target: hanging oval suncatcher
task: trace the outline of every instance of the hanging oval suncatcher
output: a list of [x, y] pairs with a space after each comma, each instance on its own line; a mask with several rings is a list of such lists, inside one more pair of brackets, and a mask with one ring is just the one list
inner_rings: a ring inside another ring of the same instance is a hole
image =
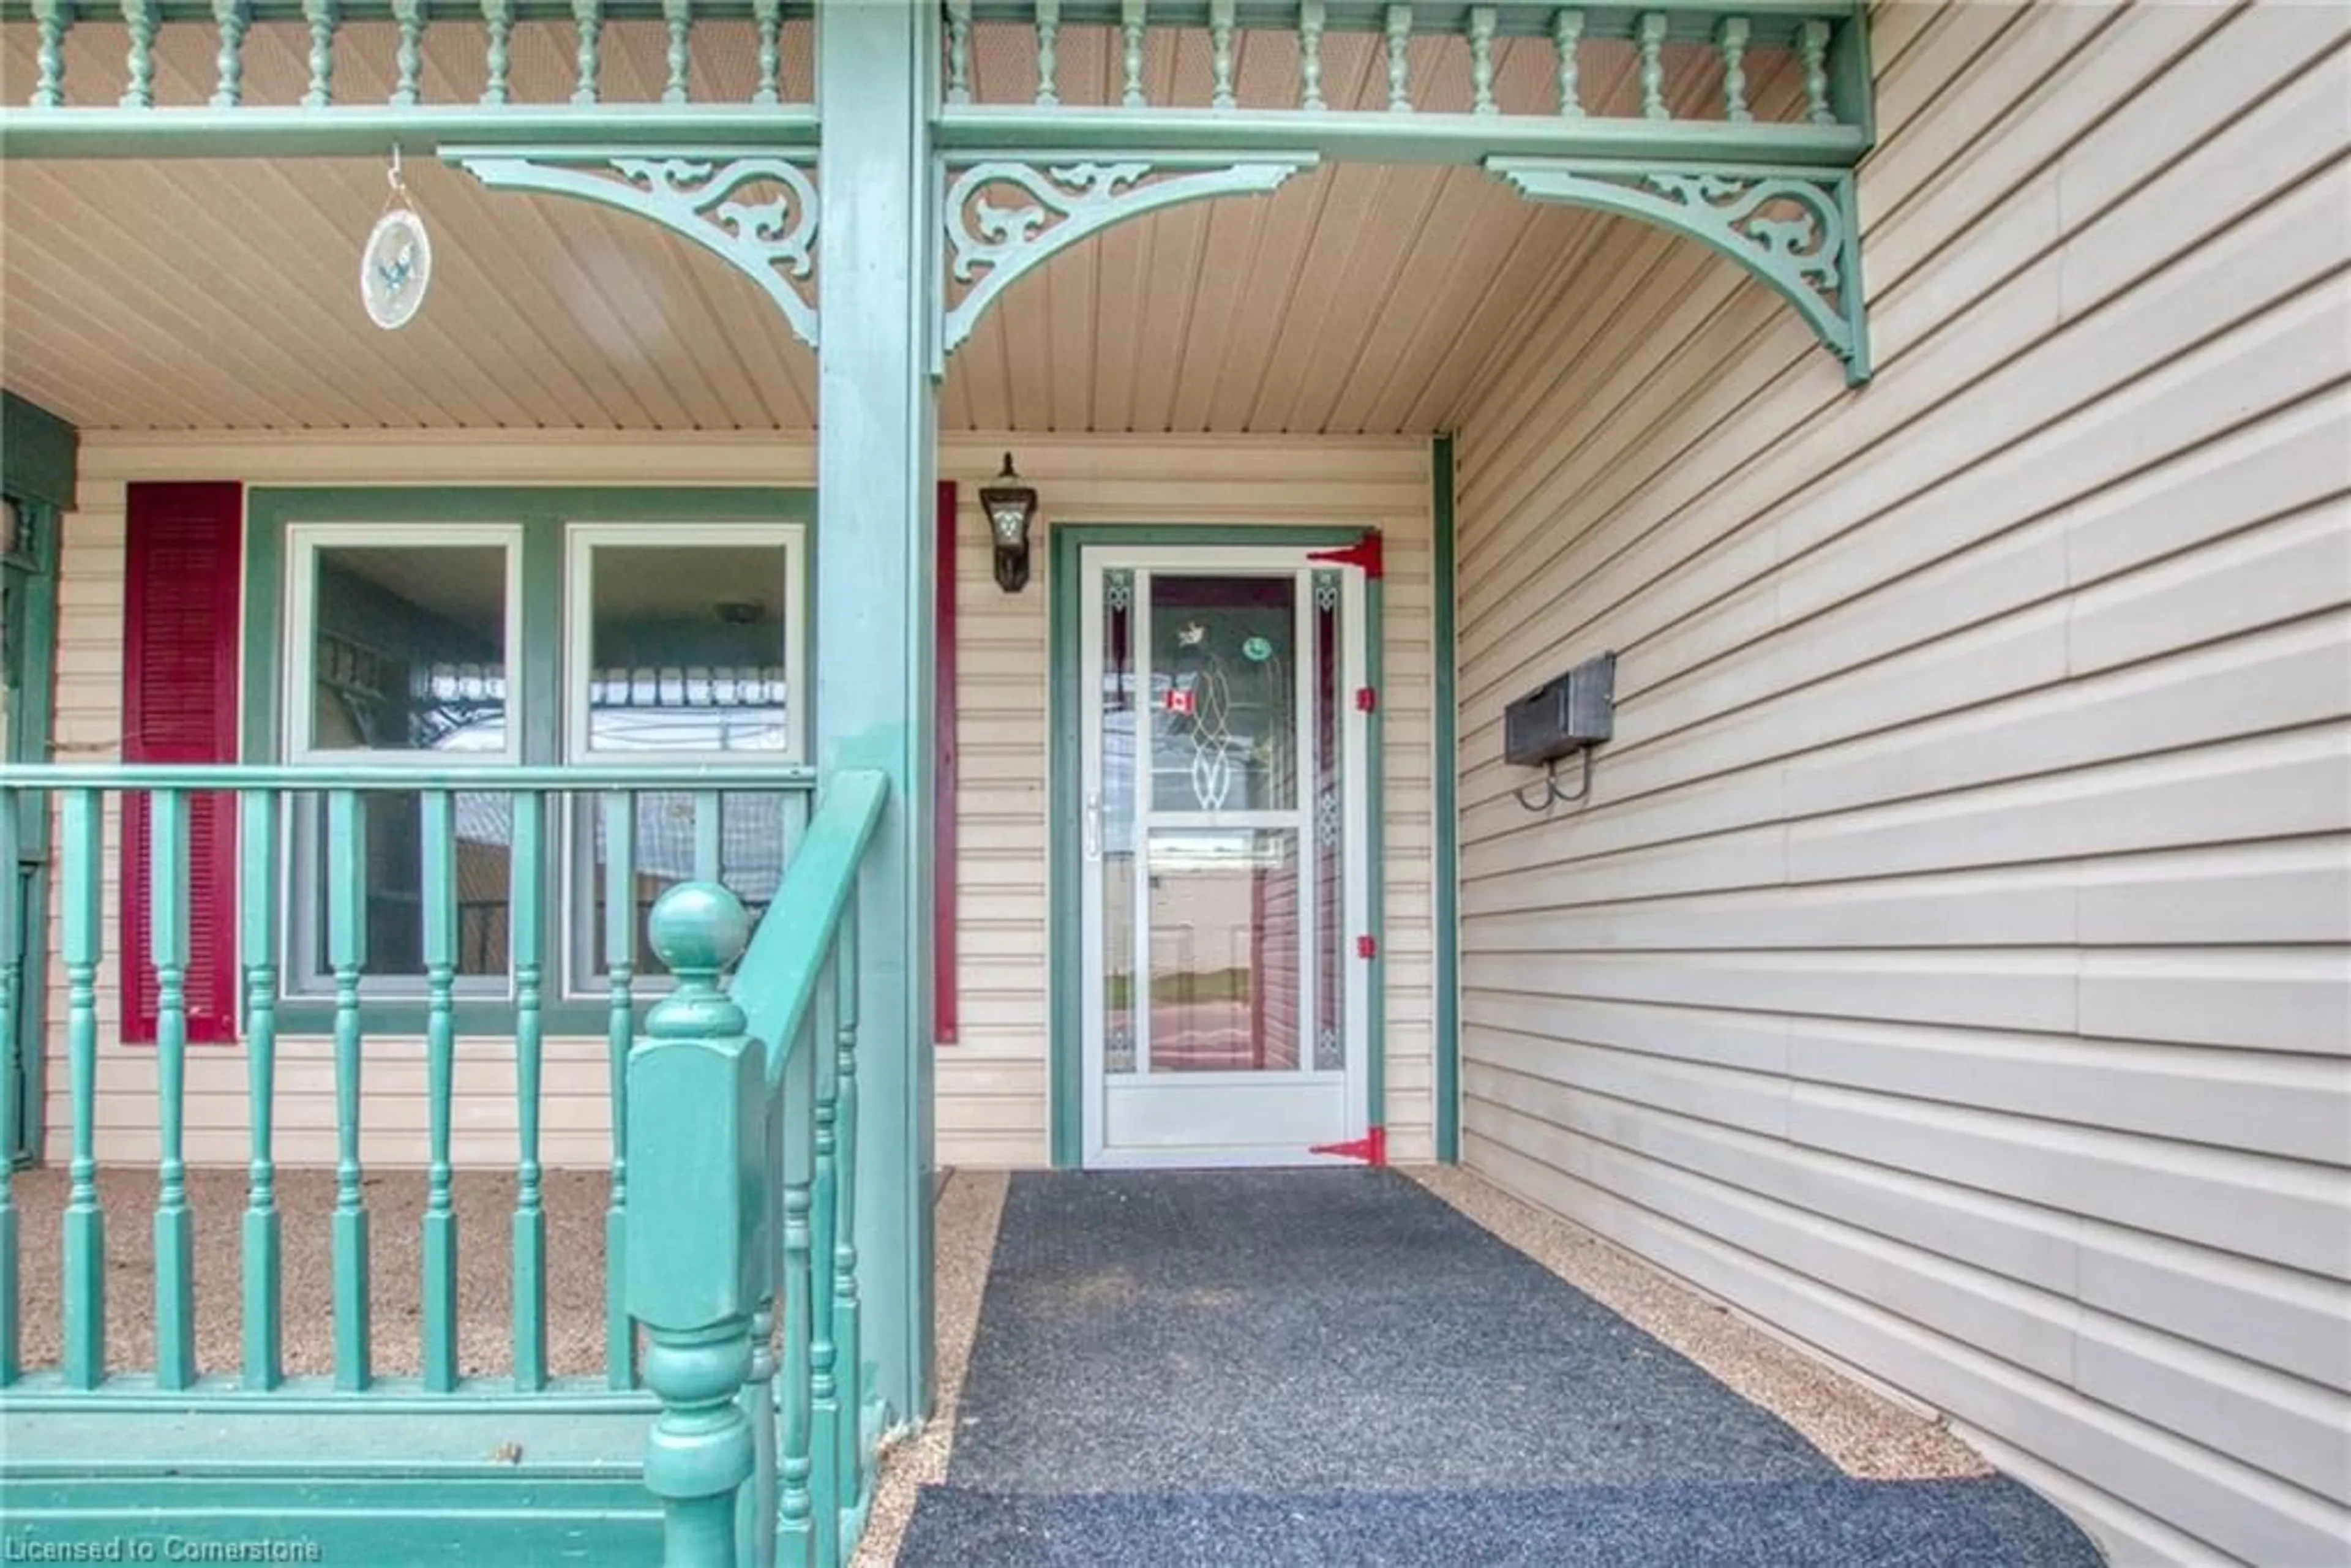
[[371, 320], [382, 329], [396, 329], [407, 324], [420, 308], [433, 272], [431, 242], [422, 219], [409, 201], [396, 157], [390, 175], [392, 193], [362, 249], [360, 277], [362, 302]]

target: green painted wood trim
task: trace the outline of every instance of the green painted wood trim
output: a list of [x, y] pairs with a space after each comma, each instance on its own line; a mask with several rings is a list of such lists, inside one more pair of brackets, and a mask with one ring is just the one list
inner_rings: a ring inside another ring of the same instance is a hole
[[[360, 1410], [417, 1416], [494, 1412], [593, 1413], [624, 1411], [641, 1416], [653, 1414], [658, 1403], [646, 1390], [618, 1392], [608, 1389], [601, 1374], [551, 1378], [542, 1390], [517, 1390], [504, 1375], [462, 1378], [452, 1393], [431, 1394], [417, 1376], [380, 1377], [362, 1391], [339, 1390], [329, 1375], [306, 1375], [286, 1378], [273, 1390], [258, 1391], [244, 1386], [237, 1373], [219, 1372], [202, 1375], [185, 1390], [162, 1390], [151, 1372], [119, 1372], [93, 1389], [76, 1388], [56, 1369], [30, 1372], [17, 1384], [0, 1392], [0, 1416], [12, 1420], [30, 1413], [74, 1414], [119, 1409], [133, 1413], [249, 1414], [259, 1412], [324, 1415]], [[73, 1457], [57, 1462], [78, 1466], [85, 1460]]]
[[767, 1048], [768, 1085], [779, 1083], [786, 1056], [796, 1046], [823, 984], [831, 955], [856, 892], [859, 874], [890, 796], [889, 776], [878, 769], [843, 769], [831, 780], [817, 812], [786, 869], [772, 906], [789, 911], [790, 919], [762, 920], [728, 990], [746, 1013], [747, 1032]]
[[[1847, 0], [1618, 0], [1590, 7], [1585, 37], [1626, 38], [1635, 36], [1639, 16], [1655, 12], [1670, 19], [1670, 38], [1707, 42], [1714, 21], [1725, 16], [1750, 16], [1761, 34], [1775, 43], [1790, 37], [1798, 21], [1814, 18], [1834, 20], [1846, 14]], [[1482, 8], [1495, 13], [1494, 36], [1548, 37], [1562, 0], [1414, 0], [1408, 24], [1416, 35], [1467, 35], [1476, 10]], [[1220, 11], [1239, 29], [1296, 33], [1300, 19], [1299, 0], [1149, 0], [1146, 23], [1154, 30], [1185, 28], [1206, 30]], [[1392, 0], [1323, 0], [1323, 32], [1384, 33], [1388, 26]], [[1058, 7], [1061, 26], [1118, 26], [1130, 14], [1128, 0], [1060, 0]], [[974, 23], [1034, 22], [1038, 0], [968, 0], [967, 11]]]
[[37, 501], [60, 512], [72, 509], [76, 503], [78, 432], [68, 422], [14, 392], [0, 391], [0, 492], [21, 500]]
[[1440, 1163], [1458, 1163], [1459, 1156], [1459, 1041], [1458, 819], [1456, 571], [1457, 555], [1455, 438], [1445, 434], [1432, 442], [1434, 737], [1436, 757], [1434, 828], [1436, 857], [1433, 906], [1435, 956], [1435, 1092], [1436, 1153]]
[[875, 768], [889, 776], [890, 803], [867, 854], [858, 901], [870, 939], [860, 944], [862, 1116], [854, 1227], [867, 1330], [862, 1349], [884, 1423], [893, 1427], [927, 1415], [934, 1389], [932, 1148], [934, 1141], [933, 805], [937, 391], [930, 373], [938, 312], [939, 175], [927, 120], [939, 98], [940, 7], [819, 0], [816, 48], [824, 118], [817, 186], [824, 200], [820, 406], [846, 417], [826, 417], [819, 434], [820, 533], [827, 554], [817, 580], [817, 757], [829, 783], [841, 770]]
[[[1049, 788], [1049, 1155], [1054, 1169], [1075, 1169], [1082, 1166], [1081, 862], [1079, 842], [1082, 704], [1081, 553], [1089, 547], [1245, 546], [1310, 549], [1341, 548], [1362, 539], [1361, 528], [1228, 525], [1109, 525], [1069, 523], [1050, 529], [1048, 573], [1049, 657], [1048, 729]], [[1374, 579], [1367, 601], [1367, 674], [1376, 688], [1380, 656]], [[1384, 1021], [1375, 970], [1368, 1029], [1375, 1076], [1381, 1075]], [[1375, 821], [1378, 803], [1378, 768], [1373, 768], [1370, 807]], [[1376, 869], [1370, 878], [1376, 934], [1377, 889], [1381, 877]]]
[[1837, 169], [1851, 168], [1869, 148], [1861, 126], [1630, 120], [1362, 110], [1225, 110], [1207, 109], [1045, 109], [1025, 106], [949, 106], [936, 117], [937, 145], [961, 162], [989, 155], [1040, 157], [1081, 152], [1109, 157], [1151, 153], [1234, 156], [1311, 152], [1326, 160], [1410, 164], [1478, 165], [1499, 157], [1612, 161], [1671, 167], [1695, 162], [1743, 162]]
[[283, 108], [81, 108], [0, 110], [0, 159], [386, 158], [396, 146], [411, 158], [434, 155], [443, 146], [561, 148], [578, 156], [721, 147], [776, 149], [807, 145], [818, 137], [817, 116], [805, 106], [601, 104], [591, 106], [551, 105]]
[[[46, 475], [36, 461], [20, 494], [10, 483], [0, 487], [20, 499], [35, 526], [33, 550], [0, 570], [16, 578], [24, 667], [20, 705], [13, 716], [7, 755], [0, 757], [0, 772], [16, 775], [24, 767], [47, 765], [53, 749], [62, 507], [70, 503], [74, 481], [69, 451], [61, 479], [52, 455]], [[52, 841], [50, 802], [37, 788], [20, 798], [16, 838], [17, 854], [36, 866], [25, 890], [24, 980], [16, 1002], [23, 1134], [13, 1148], [0, 1146], [0, 1158], [38, 1164], [46, 1151], [47, 1019], [48, 1007], [47, 948], [52, 874], [47, 862]], [[0, 464], [13, 465], [21, 458], [13, 432], [0, 432]], [[37, 490], [62, 483], [64, 499], [40, 498]], [[51, 417], [18, 399], [10, 406], [31, 411], [40, 421]], [[0, 875], [16, 876], [16, 867], [0, 862]], [[0, 1124], [0, 1144], [10, 1138], [10, 1130]]]

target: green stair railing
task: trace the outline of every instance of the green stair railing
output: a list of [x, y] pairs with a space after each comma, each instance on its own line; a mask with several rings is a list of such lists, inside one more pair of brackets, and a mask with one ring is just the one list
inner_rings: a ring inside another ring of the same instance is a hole
[[[625, 1069], [643, 1007], [672, 984], [644, 964], [637, 928], [647, 897], [665, 885], [735, 881], [764, 903], [806, 829], [815, 777], [806, 768], [51, 767], [0, 768], [0, 838], [16, 827], [20, 805], [54, 811], [58, 920], [23, 942], [16, 901], [0, 900], [0, 1041], [16, 1040], [17, 1012], [57, 973], [65, 1005], [47, 1009], [68, 1080], [69, 1149], [54, 1364], [26, 1365], [20, 1210], [0, 1161], [0, 1404], [56, 1409], [63, 1400], [171, 1393], [234, 1399], [618, 1393], [643, 1398], [623, 1283], [631, 1235]], [[549, 1039], [602, 1042], [610, 1107], [602, 1371], [551, 1375], [542, 1127]], [[514, 1204], [507, 1237], [465, 1237], [465, 1247], [511, 1247], [510, 1364], [490, 1375], [460, 1368], [458, 1219], [452, 1197], [458, 1055], [484, 1037], [511, 1045]], [[305, 1066], [330, 1053], [332, 1083], [331, 1371], [287, 1375], [279, 1127], [282, 1062], [298, 1048]], [[187, 1105], [192, 1064], [209, 1079], [217, 1116], [223, 1052], [243, 1055], [246, 1204], [240, 1227], [240, 1353], [232, 1364], [198, 1364]], [[382, 1052], [417, 1053], [425, 1066], [424, 1134], [413, 1150], [424, 1189], [415, 1377], [377, 1376], [371, 1312], [371, 1186], [391, 1176], [362, 1166], [362, 1131], [392, 1137], [415, 1113], [368, 1081]], [[140, 1125], [141, 1102], [153, 1105], [155, 1197], [149, 1216], [108, 1213], [101, 1184], [100, 1100], [114, 1125]], [[135, 1218], [152, 1224], [153, 1302], [109, 1299], [107, 1234]], [[152, 1312], [152, 1365], [110, 1365], [108, 1331]], [[152, 1040], [121, 1038], [133, 995], [152, 998]], [[0, 1124], [12, 1117], [22, 1078], [0, 1070]], [[118, 889], [143, 885], [136, 919]], [[145, 1066], [152, 1091], [122, 1085]]]
[[888, 796], [884, 774], [853, 771], [836, 777], [755, 936], [739, 902], [723, 887], [696, 883], [665, 893], [652, 917], [653, 944], [680, 984], [653, 1011], [628, 1070], [629, 1310], [647, 1329], [646, 1380], [663, 1404], [645, 1453], [645, 1482], [664, 1504], [668, 1568], [729, 1568], [736, 1564], [837, 1565], [852, 1554], [871, 1500], [875, 1442], [883, 1420], [864, 1396], [854, 1204], [857, 1165], [857, 874]]

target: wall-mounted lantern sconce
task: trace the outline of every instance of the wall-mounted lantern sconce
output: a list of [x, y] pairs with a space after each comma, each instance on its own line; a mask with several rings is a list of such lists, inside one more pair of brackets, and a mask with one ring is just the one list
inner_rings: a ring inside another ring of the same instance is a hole
[[1032, 487], [1020, 483], [1008, 451], [1005, 455], [1003, 469], [993, 484], [981, 489], [978, 496], [987, 518], [993, 544], [994, 575], [1000, 589], [1007, 592], [1019, 592], [1029, 580], [1029, 531], [1038, 506], [1038, 492]]

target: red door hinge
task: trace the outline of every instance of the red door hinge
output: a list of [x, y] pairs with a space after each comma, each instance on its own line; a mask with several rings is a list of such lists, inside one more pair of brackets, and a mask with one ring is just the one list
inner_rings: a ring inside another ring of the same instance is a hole
[[1311, 561], [1362, 568], [1368, 579], [1377, 580], [1384, 576], [1383, 537], [1378, 529], [1366, 531], [1354, 544], [1339, 549], [1310, 552], [1308, 559]]
[[1384, 1166], [1387, 1162], [1384, 1127], [1374, 1126], [1361, 1139], [1326, 1145], [1310, 1146], [1310, 1153], [1359, 1160], [1374, 1166]]
[[1377, 942], [1375, 936], [1369, 935], [1364, 935], [1357, 937], [1356, 947], [1358, 956], [1367, 960], [1375, 957], [1377, 953]]
[[1377, 706], [1377, 695], [1375, 688], [1366, 686], [1357, 690], [1354, 695], [1354, 706], [1358, 711], [1368, 714], [1375, 711]]

